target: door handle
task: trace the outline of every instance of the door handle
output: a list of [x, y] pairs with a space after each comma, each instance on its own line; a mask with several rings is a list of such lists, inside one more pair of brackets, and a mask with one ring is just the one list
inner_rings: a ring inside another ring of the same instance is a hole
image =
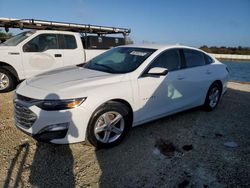
[[209, 70], [207, 70], [206, 73], [207, 74], [209, 75], [213, 73]]
[[179, 76], [177, 78], [178, 80], [182, 80], [186, 78], [185, 77]]
[[62, 54], [54, 54], [55, 57], [62, 57]]

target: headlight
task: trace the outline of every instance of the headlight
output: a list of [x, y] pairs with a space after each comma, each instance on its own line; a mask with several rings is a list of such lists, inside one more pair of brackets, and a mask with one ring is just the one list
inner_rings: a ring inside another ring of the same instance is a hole
[[61, 110], [70, 109], [80, 106], [86, 99], [87, 98], [79, 98], [75, 99], [61, 100], [46, 100], [40, 101], [35, 105], [44, 110], [51, 111]]

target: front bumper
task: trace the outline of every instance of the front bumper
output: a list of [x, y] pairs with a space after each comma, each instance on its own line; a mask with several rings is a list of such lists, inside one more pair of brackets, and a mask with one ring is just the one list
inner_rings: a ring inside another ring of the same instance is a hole
[[[24, 133], [32, 137], [36, 140], [40, 142], [49, 143], [53, 143], [52, 139], [53, 140], [58, 139], [62, 139], [66, 137], [68, 130], [68, 129], [57, 131], [46, 131], [36, 134], [33, 135], [26, 131], [19, 127], [21, 126], [16, 124], [17, 128], [23, 132]], [[67, 144], [66, 142], [65, 144]]]
[[[89, 120], [91, 115], [88, 110], [83, 107], [82, 105], [73, 109], [57, 111], [46, 111], [41, 109], [35, 105], [30, 102], [14, 99], [14, 118], [16, 121], [16, 126], [24, 132], [39, 141], [52, 143], [59, 144], [64, 144], [75, 143], [80, 142], [85, 140], [86, 131]], [[62, 128], [62, 125], [64, 125], [67, 124], [66, 128]]]
[[33, 134], [33, 138], [37, 140], [37, 141], [49, 143], [53, 140], [57, 139], [61, 139], [65, 138], [66, 134], [67, 136], [68, 129], [64, 129], [66, 130], [54, 131], [45, 131], [41, 133], [34, 135]]

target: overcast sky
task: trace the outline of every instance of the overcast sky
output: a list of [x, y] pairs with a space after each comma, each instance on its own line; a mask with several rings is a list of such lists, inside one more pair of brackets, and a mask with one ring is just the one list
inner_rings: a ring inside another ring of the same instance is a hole
[[[250, 0], [170, 0], [122, 0], [69, 0], [43, 0], [39, 1], [23, 0], [0, 0], [0, 17], [25, 18], [32, 18], [56, 21], [82, 23], [102, 25], [124, 27], [131, 28], [131, 38], [137, 43], [144, 41], [159, 43], [173, 44], [178, 43], [197, 47], [205, 44], [209, 46], [215, 45], [218, 46], [250, 46]], [[17, 33], [16, 30], [11, 32]]]

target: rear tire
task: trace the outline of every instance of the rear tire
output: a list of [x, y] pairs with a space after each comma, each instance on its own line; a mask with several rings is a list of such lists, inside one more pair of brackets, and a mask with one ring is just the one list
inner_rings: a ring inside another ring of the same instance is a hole
[[89, 143], [97, 148], [107, 148], [112, 147], [120, 143], [124, 138], [128, 132], [132, 124], [131, 117], [129, 113], [129, 108], [125, 105], [121, 103], [112, 101], [108, 102], [101, 106], [96, 110], [92, 116], [87, 128], [87, 134], [86, 136]]
[[13, 90], [14, 88], [15, 90], [16, 84], [16, 80], [14, 76], [7, 70], [2, 68], [0, 68], [0, 93], [8, 92]]
[[207, 93], [206, 99], [204, 105], [203, 105], [205, 110], [207, 111], [211, 111], [215, 109], [217, 106], [220, 100], [221, 95], [222, 91], [222, 89], [219, 83], [215, 82], [210, 86], [210, 87]]

